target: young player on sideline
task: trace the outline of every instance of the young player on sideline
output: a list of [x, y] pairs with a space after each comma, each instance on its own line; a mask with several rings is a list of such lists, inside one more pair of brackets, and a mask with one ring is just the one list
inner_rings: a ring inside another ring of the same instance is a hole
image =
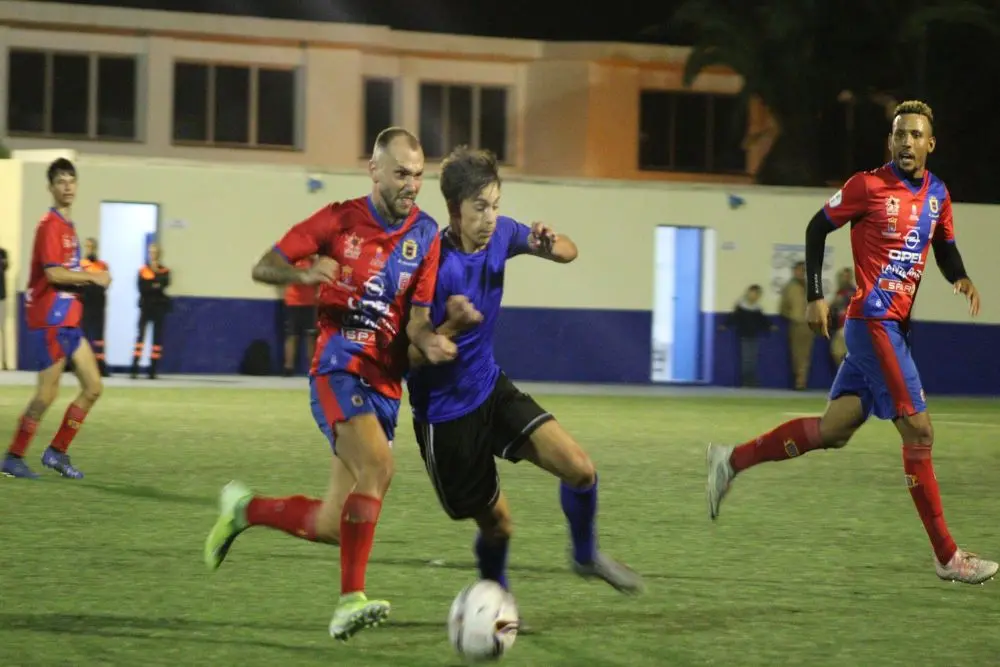
[[480, 528], [474, 547], [481, 576], [507, 586], [506, 565], [511, 529], [510, 508], [500, 487], [494, 456], [516, 462], [524, 458], [561, 479], [560, 501], [570, 527], [572, 568], [581, 576], [600, 578], [622, 592], [638, 592], [643, 587], [639, 576], [598, 551], [595, 530], [597, 503], [597, 474], [589, 457], [553, 417], [510, 381], [494, 360], [493, 337], [501, 305], [506, 260], [524, 253], [564, 264], [575, 260], [578, 251], [573, 241], [538, 222], [529, 227], [497, 214], [502, 186], [495, 157], [491, 153], [458, 147], [442, 162], [441, 187], [451, 219], [441, 234], [441, 258], [430, 318], [435, 324], [445, 320], [448, 300], [463, 294], [484, 317], [481, 324], [457, 336], [458, 357], [452, 362], [429, 367], [417, 345], [410, 348], [411, 369], [407, 379], [417, 441], [433, 486], [446, 513], [454, 520], [473, 518]]
[[999, 565], [958, 548], [947, 529], [931, 458], [934, 434], [919, 376], [910, 351], [909, 322], [912, 308], [930, 246], [941, 272], [958, 293], [968, 296], [972, 316], [979, 314], [979, 294], [966, 272], [955, 242], [950, 195], [942, 181], [925, 169], [927, 157], [935, 148], [932, 111], [924, 102], [908, 101], [896, 107], [889, 142], [893, 161], [875, 170], [854, 174], [813, 218], [806, 231], [808, 298], [808, 319], [813, 329], [828, 338], [829, 307], [822, 294], [822, 264], [826, 235], [850, 222], [857, 291], [849, 305], [845, 327], [847, 354], [834, 381], [824, 416], [792, 420], [740, 446], [709, 445], [707, 456], [708, 472], [707, 495], [711, 519], [718, 517], [721, 502], [736, 475], [759, 463], [789, 459], [819, 448], [843, 448], [870, 415], [893, 421], [902, 438], [902, 454], [906, 484], [931, 542], [936, 559], [936, 573], [942, 579], [978, 584], [995, 576]]
[[80, 266], [80, 243], [70, 217], [77, 186], [76, 169], [68, 159], [60, 158], [50, 164], [47, 174], [53, 205], [36, 227], [25, 308], [28, 331], [25, 343], [32, 352], [35, 366], [39, 372], [36, 392], [20, 419], [18, 427], [3, 463], [2, 474], [12, 477], [32, 479], [39, 477], [28, 467], [23, 458], [43, 416], [57, 396], [62, 375], [68, 359], [72, 360], [74, 372], [80, 383], [81, 391], [67, 409], [60, 427], [42, 456], [41, 464], [68, 478], [81, 479], [84, 474], [72, 465], [67, 450], [102, 391], [102, 380], [97, 358], [81, 329], [82, 307], [76, 292], [81, 286], [92, 284], [107, 288], [111, 281], [108, 271], [84, 272]]
[[[328, 629], [334, 638], [345, 640], [362, 629], [379, 624], [391, 611], [388, 601], [366, 599], [365, 573], [382, 504], [393, 474], [391, 445], [398, 414], [402, 376], [407, 364], [407, 339], [434, 364], [453, 359], [458, 350], [453, 342], [432, 330], [429, 315], [440, 251], [437, 223], [414, 205], [422, 183], [424, 156], [417, 137], [400, 128], [389, 128], [378, 135], [369, 167], [373, 183], [372, 195], [325, 207], [287, 232], [278, 244], [253, 269], [253, 280], [276, 285], [319, 284], [318, 311], [320, 334], [310, 373], [311, 402], [314, 418], [334, 450], [329, 489], [324, 501], [299, 495], [286, 498], [267, 498], [255, 495], [244, 485], [235, 481], [225, 487], [220, 498], [220, 516], [205, 544], [205, 559], [213, 570], [221, 563], [235, 538], [250, 525], [269, 526], [305, 540], [340, 543], [341, 597]], [[309, 270], [295, 269], [294, 262], [314, 254], [320, 255]], [[404, 337], [399, 328], [408, 320]]]

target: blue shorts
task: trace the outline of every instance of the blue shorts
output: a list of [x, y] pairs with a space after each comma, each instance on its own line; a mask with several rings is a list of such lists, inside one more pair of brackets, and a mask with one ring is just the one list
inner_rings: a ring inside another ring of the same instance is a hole
[[400, 406], [399, 400], [389, 398], [375, 390], [363, 379], [353, 374], [344, 372], [335, 372], [330, 374], [310, 376], [310, 404], [315, 421], [328, 440], [335, 454], [336, 452], [336, 424], [345, 422], [359, 415], [373, 413], [379, 421], [390, 444], [393, 440]]
[[857, 395], [861, 399], [866, 418], [873, 415], [884, 420], [913, 415], [926, 411], [927, 407], [918, 371], [912, 357], [908, 336], [897, 321], [847, 319], [844, 329], [847, 354], [839, 369], [829, 395], [831, 400], [844, 395]]
[[77, 327], [52, 327], [48, 328], [28, 328], [27, 333], [26, 347], [28, 351], [28, 361], [31, 370], [42, 371], [65, 359], [70, 359], [79, 347], [83, 338], [82, 330]]

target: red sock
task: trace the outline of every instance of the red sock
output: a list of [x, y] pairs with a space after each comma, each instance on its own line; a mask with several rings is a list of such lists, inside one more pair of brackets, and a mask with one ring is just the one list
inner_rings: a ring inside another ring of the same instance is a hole
[[929, 538], [938, 561], [942, 564], [947, 564], [956, 552], [957, 547], [949, 532], [943, 513], [938, 484], [934, 473], [930, 445], [916, 445], [904, 444], [902, 448], [904, 469], [906, 476], [906, 484]]
[[23, 457], [27, 450], [33, 438], [38, 426], [38, 421], [31, 418], [26, 415], [22, 415], [19, 420], [18, 428], [11, 443], [8, 450], [8, 454]]
[[353, 493], [347, 497], [341, 518], [341, 581], [342, 595], [365, 591], [365, 574], [374, 539], [375, 528], [381, 509], [382, 501], [374, 497]]
[[290, 535], [310, 541], [318, 541], [316, 533], [316, 515], [323, 501], [299, 495], [289, 497], [279, 498], [254, 497], [246, 507], [246, 518], [249, 526], [264, 526], [280, 530]]
[[730, 462], [735, 472], [739, 472], [762, 462], [786, 460], [821, 447], [820, 428], [820, 419], [815, 417], [792, 420], [784, 423], [769, 432], [734, 449]]
[[88, 413], [87, 411], [74, 403], [71, 403], [66, 410], [63, 420], [59, 429], [51, 442], [51, 447], [61, 452], [66, 452], [83, 423]]

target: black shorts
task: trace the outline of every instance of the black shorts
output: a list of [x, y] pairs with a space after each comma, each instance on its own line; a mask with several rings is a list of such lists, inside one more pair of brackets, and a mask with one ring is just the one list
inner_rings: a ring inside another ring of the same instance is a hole
[[285, 321], [285, 333], [290, 336], [307, 335], [311, 335], [315, 334], [317, 327], [317, 312], [315, 306], [286, 306]]
[[519, 389], [501, 372], [490, 396], [475, 410], [454, 420], [433, 424], [414, 421], [414, 430], [423, 460], [442, 507], [453, 520], [470, 518], [492, 507], [498, 499], [500, 490], [498, 473], [494, 456], [516, 463], [519, 459], [516, 453], [538, 427], [555, 418]]

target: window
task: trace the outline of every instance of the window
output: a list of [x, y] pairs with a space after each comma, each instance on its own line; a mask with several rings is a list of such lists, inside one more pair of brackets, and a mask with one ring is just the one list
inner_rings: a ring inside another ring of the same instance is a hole
[[9, 51], [8, 130], [12, 133], [94, 139], [115, 139], [134, 140], [137, 135], [137, 76], [136, 57], [22, 50]]
[[173, 121], [173, 139], [175, 143], [263, 147], [296, 147], [296, 74], [294, 70], [256, 67], [182, 62], [176, 62], [174, 70]]
[[642, 91], [640, 101], [640, 133], [639, 166], [641, 170], [669, 170], [714, 173], [745, 173], [745, 154], [742, 144], [746, 128], [745, 110], [736, 96], [666, 91]]
[[456, 146], [464, 144], [493, 151], [501, 162], [507, 161], [508, 151], [507, 90], [503, 88], [425, 83], [420, 86], [420, 114], [419, 129], [426, 156], [432, 159], [439, 159]]
[[366, 79], [364, 83], [364, 143], [361, 154], [364, 158], [370, 154], [379, 131], [394, 125], [394, 81], [387, 79]]

